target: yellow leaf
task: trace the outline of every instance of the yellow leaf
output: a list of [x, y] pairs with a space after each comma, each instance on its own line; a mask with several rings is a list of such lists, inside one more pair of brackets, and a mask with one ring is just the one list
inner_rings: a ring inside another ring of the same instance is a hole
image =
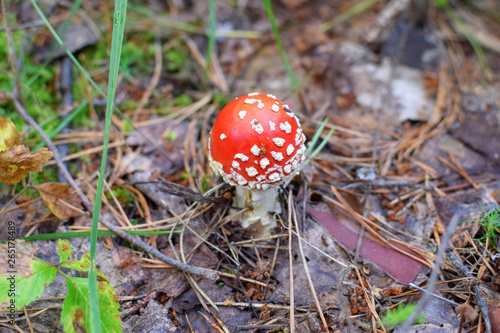
[[28, 175], [29, 172], [38, 172], [42, 170], [42, 164], [48, 161], [54, 154], [46, 148], [40, 148], [35, 153], [31, 153], [29, 149], [23, 145], [16, 145], [4, 151], [0, 151], [0, 182], [3, 182], [7, 184], [17, 183]]
[[5, 119], [0, 116], [0, 152], [5, 150], [15, 145], [17, 145], [21, 142], [19, 133], [17, 131], [13, 122], [9, 119]]

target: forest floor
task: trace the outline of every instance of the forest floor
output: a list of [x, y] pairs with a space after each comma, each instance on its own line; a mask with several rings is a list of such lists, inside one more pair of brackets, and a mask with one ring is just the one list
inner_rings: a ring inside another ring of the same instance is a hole
[[[271, 2], [282, 44], [277, 42], [263, 1], [165, 1], [129, 2], [110, 134], [101, 217], [124, 230], [146, 232], [136, 236], [166, 256], [218, 274], [215, 280], [178, 269], [119, 236], [98, 237], [96, 264], [117, 293], [123, 332], [461, 332], [500, 332], [500, 212], [500, 8], [497, 1], [458, 1], [363, 0], [358, 2], [289, 0]], [[26, 259], [33, 256], [52, 264], [59, 264], [58, 240], [64, 232], [90, 232], [93, 215], [72, 184], [68, 185], [68, 174], [89, 201], [94, 203], [103, 149], [106, 104], [83, 71], [104, 89], [107, 85], [113, 20], [112, 1], [86, 0], [71, 14], [72, 3], [55, 0], [39, 2], [48, 20], [63, 36], [68, 48], [85, 70], [79, 70], [61, 48], [54, 47], [54, 39], [30, 1], [12, 2], [5, 12], [10, 21], [0, 36], [0, 128], [6, 137], [6, 118], [14, 123], [22, 141], [33, 153], [27, 168], [43, 167], [43, 171], [15, 175], [0, 187], [0, 240], [7, 240], [14, 225], [16, 237], [28, 237], [31, 243], [18, 252]], [[322, 144], [299, 174], [279, 189], [282, 210], [274, 236], [261, 238], [238, 224], [230, 207], [233, 190], [214, 174], [208, 162], [208, 136], [218, 112], [233, 98], [256, 91], [276, 95], [300, 119], [310, 152]], [[58, 274], [23, 311], [14, 327], [0, 316], [0, 332], [57, 332], [86, 330], [76, 324], [69, 330], [60, 308], [67, 292], [65, 276]], [[76, 261], [90, 249], [89, 240], [88, 236], [68, 239]], [[9, 144], [0, 143], [0, 178], [12, 171]], [[49, 135], [59, 154], [50, 159], [43, 157], [41, 130]], [[210, 45], [209, 3], [215, 6], [215, 43]], [[15, 67], [9, 60], [9, 34], [16, 52]], [[63, 270], [68, 276], [85, 277], [87, 273]], [[281, 51], [285, 51], [291, 71], [286, 66]], [[39, 125], [38, 129], [27, 121], [29, 116]]]

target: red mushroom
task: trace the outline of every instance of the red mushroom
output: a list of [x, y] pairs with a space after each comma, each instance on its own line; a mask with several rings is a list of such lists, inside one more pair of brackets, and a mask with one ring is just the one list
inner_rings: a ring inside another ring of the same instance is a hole
[[276, 224], [274, 217], [269, 212], [280, 213], [281, 208], [277, 200], [278, 192], [278, 185], [289, 179], [298, 171], [300, 166], [305, 159], [305, 137], [301, 129], [299, 121], [286, 105], [282, 103], [273, 96], [256, 93], [252, 93], [233, 100], [222, 109], [215, 121], [210, 134], [209, 151], [209, 158], [210, 164], [215, 173], [223, 178], [225, 182], [237, 187], [233, 205], [241, 207], [253, 206], [253, 210], [246, 211], [240, 219], [242, 226], [246, 227], [259, 222], [265, 228], [256, 230], [261, 230], [260, 235], [267, 235]]

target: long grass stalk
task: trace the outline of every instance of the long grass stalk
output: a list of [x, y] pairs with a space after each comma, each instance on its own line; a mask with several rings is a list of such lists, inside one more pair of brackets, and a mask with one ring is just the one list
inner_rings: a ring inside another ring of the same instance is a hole
[[282, 42], [280, 36], [279, 32], [270, 0], [263, 0], [265, 6], [275, 39], [281, 55], [287, 74], [290, 79], [294, 93], [298, 93], [300, 88], [298, 81], [292, 69], [285, 50]]
[[90, 240], [89, 300], [90, 308], [90, 332], [101, 333], [101, 325], [99, 307], [97, 278], [96, 273], [96, 246], [98, 234], [99, 215], [102, 199], [102, 195], [104, 183], [108, 147], [114, 101], [120, 62], [124, 31], [127, 4], [127, 0], [115, 0], [111, 51], [106, 112], [102, 157], [92, 218], [92, 226]]
[[207, 50], [206, 59], [206, 69], [208, 73], [210, 69], [211, 59], [215, 46], [216, 21], [216, 7], [215, 0], [209, 0], [209, 30]]

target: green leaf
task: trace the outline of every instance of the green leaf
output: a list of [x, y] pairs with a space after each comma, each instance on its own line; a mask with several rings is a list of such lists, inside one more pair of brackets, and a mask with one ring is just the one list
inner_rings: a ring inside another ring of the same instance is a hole
[[[68, 293], [63, 303], [61, 315], [61, 321], [64, 326], [64, 332], [69, 333], [76, 333], [81, 332], [81, 328], [88, 330], [90, 322], [89, 301], [88, 279], [84, 278], [71, 277], [67, 277], [66, 282], [67, 283]], [[98, 291], [99, 307], [101, 328], [103, 332], [111, 333], [122, 332], [120, 314], [118, 310], [119, 306], [118, 300], [114, 290], [107, 282], [99, 282], [98, 287]]]
[[2, 274], [0, 277], [0, 303], [2, 303], [2, 309], [4, 309], [4, 302], [13, 303], [16, 309], [19, 309], [29, 304], [42, 294], [44, 290], [54, 279], [57, 272], [57, 268], [51, 264], [34, 257], [30, 258], [28, 267], [22, 267], [12, 274]]
[[[401, 323], [405, 322], [410, 315], [414, 312], [417, 306], [414, 304], [407, 304], [406, 306], [401, 302], [396, 309], [392, 311], [388, 311], [381, 319], [384, 326], [393, 327]], [[425, 323], [425, 318], [424, 314], [420, 314], [415, 321], [417, 324]]]
[[58, 250], [60, 257], [60, 262], [61, 264], [67, 261], [69, 257], [73, 252], [73, 251], [69, 242], [65, 240], [59, 240], [58, 245]]
[[[90, 256], [89, 252], [86, 252], [83, 257], [79, 260], [69, 261], [67, 261], [61, 264], [61, 266], [79, 271], [84, 271], [88, 272], [90, 268]], [[105, 275], [98, 270], [97, 271], [97, 275], [98, 275], [105, 281], [109, 283], [109, 281]]]

